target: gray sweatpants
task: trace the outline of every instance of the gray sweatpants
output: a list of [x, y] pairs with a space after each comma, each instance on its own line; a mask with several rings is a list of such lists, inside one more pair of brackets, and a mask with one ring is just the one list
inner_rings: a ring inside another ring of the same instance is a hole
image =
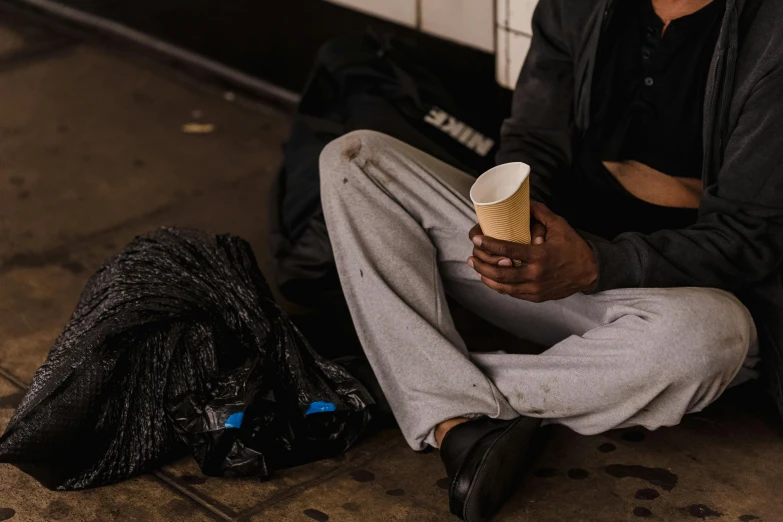
[[[756, 329], [748, 311], [731, 293], [707, 288], [618, 289], [591, 295], [577, 294], [562, 300], [535, 304], [499, 294], [485, 286], [466, 262], [473, 249], [467, 233], [477, 220], [468, 196], [471, 177], [393, 138], [371, 131], [355, 131], [327, 145], [320, 158], [322, 201], [340, 278], [361, 343], [409, 444], [415, 449], [434, 444], [434, 426], [453, 417], [483, 415], [507, 420], [521, 414], [563, 424], [582, 434], [595, 434], [612, 428], [640, 425], [650, 429], [677, 424], [684, 414], [701, 410], [715, 399], [733, 382], [750, 377], [757, 357]], [[520, 337], [551, 348], [539, 355], [469, 353], [451, 318], [446, 299], [447, 294], [486, 320]]]

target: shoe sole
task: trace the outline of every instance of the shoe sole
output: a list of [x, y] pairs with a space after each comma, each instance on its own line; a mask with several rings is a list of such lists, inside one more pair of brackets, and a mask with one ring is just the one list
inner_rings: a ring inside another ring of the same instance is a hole
[[[518, 484], [519, 473], [528, 451], [530, 442], [536, 429], [530, 427], [528, 423], [536, 420], [528, 418], [520, 417], [503, 431], [492, 444], [486, 452], [472, 481], [461, 510], [461, 518], [467, 522], [486, 522], [499, 510]], [[495, 454], [494, 449], [499, 445], [505, 445], [510, 439], [514, 440], [505, 451]], [[493, 478], [488, 481], [481, 480], [488, 475]]]

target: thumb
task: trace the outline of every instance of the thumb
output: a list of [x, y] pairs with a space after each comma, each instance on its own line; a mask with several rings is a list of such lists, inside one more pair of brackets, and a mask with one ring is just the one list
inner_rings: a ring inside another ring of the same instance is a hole
[[547, 206], [540, 202], [531, 200], [531, 216], [548, 228], [554, 224], [559, 218], [559, 216], [550, 210]]
[[545, 240], [547, 230], [545, 226], [539, 222], [534, 219], [531, 224], [531, 239], [533, 244], [543, 244]]

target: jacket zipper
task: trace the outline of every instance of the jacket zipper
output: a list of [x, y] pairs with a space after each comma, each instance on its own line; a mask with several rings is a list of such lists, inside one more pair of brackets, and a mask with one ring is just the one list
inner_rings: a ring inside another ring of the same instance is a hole
[[720, 104], [718, 108], [718, 143], [716, 159], [719, 166], [722, 162], [723, 156], [723, 147], [725, 139], [728, 122], [728, 117], [730, 109], [730, 96], [734, 93], [730, 91], [730, 79], [734, 79], [734, 72], [736, 65], [736, 48], [733, 44], [737, 38], [735, 27], [736, 17], [736, 6], [733, 6], [730, 14], [729, 27], [729, 33], [728, 37], [729, 41], [726, 52], [722, 55], [725, 61], [725, 69], [723, 73], [722, 89], [721, 93]]
[[[598, 49], [600, 45], [601, 36], [606, 28], [606, 23], [615, 0], [606, 0], [606, 4], [603, 13], [598, 30], [598, 41], [597, 41], [594, 55], [591, 57], [594, 62], [597, 58]], [[584, 77], [582, 79], [583, 90], [588, 83], [592, 84], [594, 78], [590, 74], [590, 78], [584, 78], [588, 75], [587, 71], [591, 68], [588, 66], [585, 70]], [[583, 139], [586, 135], [587, 129], [590, 125], [585, 125], [581, 132], [581, 136]], [[587, 106], [587, 118], [589, 121], [590, 113], [590, 100], [586, 100]], [[590, 89], [593, 85], [589, 85]]]
[[714, 138], [718, 108], [715, 102], [718, 76], [724, 57], [724, 52], [720, 49], [715, 65], [710, 83], [712, 87], [708, 94], [710, 102], [704, 105], [712, 112], [710, 120], [705, 123], [709, 125], [709, 129], [704, 129], [704, 146], [702, 164], [702, 182], [705, 189], [709, 182], [709, 174], [712, 168], [712, 164], [714, 145]]

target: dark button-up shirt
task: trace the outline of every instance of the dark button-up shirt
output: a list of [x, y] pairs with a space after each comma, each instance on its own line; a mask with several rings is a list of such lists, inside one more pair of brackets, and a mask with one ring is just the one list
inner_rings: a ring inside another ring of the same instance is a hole
[[618, 0], [601, 38], [594, 72], [591, 126], [577, 141], [574, 158], [574, 179], [570, 187], [564, 187], [570, 196], [566, 211], [576, 221], [574, 225], [608, 238], [627, 231], [649, 233], [662, 229], [679, 229], [697, 222], [697, 210], [665, 207], [645, 202], [630, 194], [602, 165], [602, 161], [635, 160], [670, 176], [700, 179], [703, 153], [702, 130], [704, 95], [710, 62], [719, 32], [721, 16], [725, 8], [724, 0], [715, 0], [696, 13], [674, 20], [663, 32], [663, 23], [653, 9], [651, 0]]

